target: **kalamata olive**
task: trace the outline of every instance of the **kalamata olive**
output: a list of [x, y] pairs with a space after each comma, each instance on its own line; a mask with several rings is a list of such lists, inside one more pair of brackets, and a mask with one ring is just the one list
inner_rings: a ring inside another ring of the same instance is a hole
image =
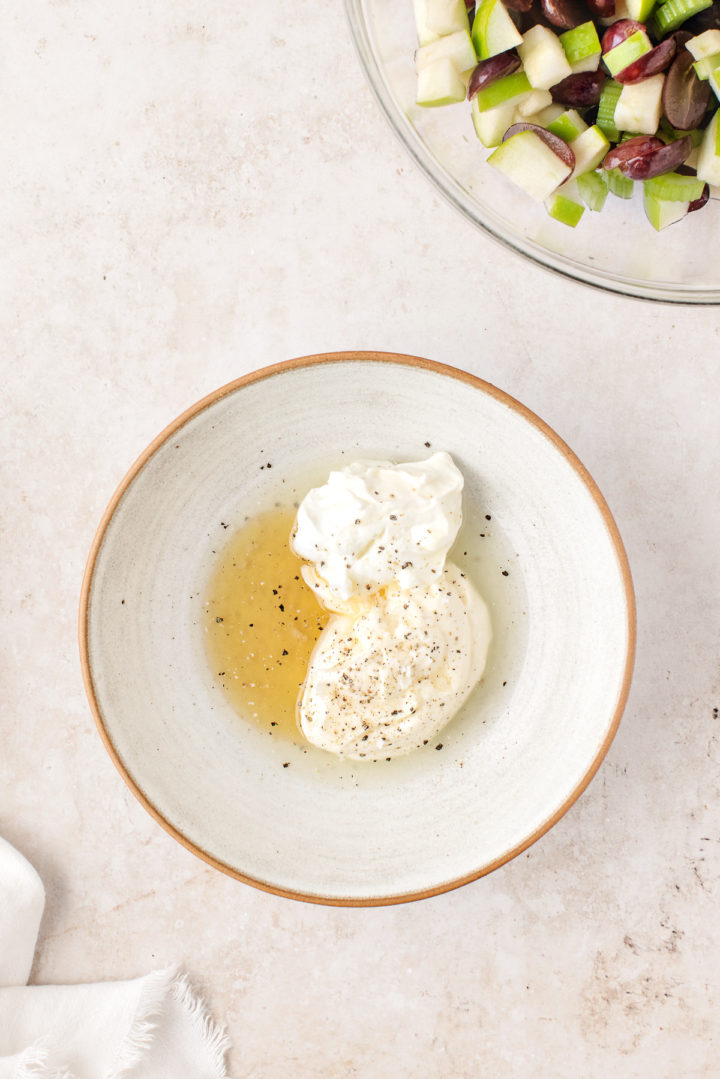
[[503, 142], [522, 131], [532, 131], [572, 170], [575, 166], [575, 155], [572, 149], [564, 140], [538, 125], [527, 122], [520, 122], [509, 126], [503, 137]]
[[687, 43], [693, 36], [692, 34], [683, 29], [674, 32], [671, 36], [675, 40], [676, 48], [676, 52], [679, 54], [681, 50], [685, 47]]
[[533, 0], [504, 0], [504, 5], [509, 11], [524, 12], [529, 11], [533, 4]]
[[522, 24], [517, 28], [523, 33], [537, 24], [550, 29], [555, 33], [557, 29], [546, 17], [539, 0], [533, 0], [531, 7], [525, 12], [521, 13]]
[[669, 37], [656, 46], [615, 75], [616, 81], [622, 84], [633, 84], [664, 71], [672, 61], [676, 52], [676, 43], [673, 37]]
[[579, 108], [596, 105], [599, 101], [605, 78], [604, 72], [598, 71], [583, 72], [572, 74], [549, 89], [554, 102], [575, 108]]
[[616, 7], [615, 0], [586, 0], [587, 7], [590, 13], [594, 18], [601, 19], [611, 18], [615, 15]]
[[629, 19], [620, 19], [609, 27], [602, 36], [601, 43], [601, 48], [603, 55], [610, 51], [629, 37], [638, 31], [646, 32], [646, 28], [644, 24], [635, 20]]
[[624, 175], [633, 180], [645, 180], [675, 169], [686, 160], [692, 150], [692, 140], [689, 135], [667, 145], [655, 136], [638, 135], [617, 145], [605, 157], [603, 164], [605, 169], [618, 168]]
[[524, 21], [527, 14], [524, 11], [512, 9], [508, 7], [506, 7], [507, 13], [518, 31], [522, 35], [525, 31]]
[[471, 74], [467, 94], [468, 100], [472, 100], [479, 90], [497, 80], [516, 71], [520, 67], [521, 61], [513, 49], [479, 62]]
[[573, 28], [587, 21], [587, 10], [579, 0], [541, 0], [542, 9], [548, 21], [554, 26], [564, 30]]
[[689, 130], [699, 126], [709, 105], [711, 90], [709, 81], [703, 81], [698, 78], [693, 67], [694, 58], [687, 49], [683, 48], [672, 64], [664, 81], [662, 93], [662, 105], [664, 114], [671, 125], [680, 130]]

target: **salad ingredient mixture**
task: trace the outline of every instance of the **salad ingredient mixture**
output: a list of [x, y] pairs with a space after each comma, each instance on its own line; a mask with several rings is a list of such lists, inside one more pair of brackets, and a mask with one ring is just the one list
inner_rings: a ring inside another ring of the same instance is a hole
[[360, 461], [330, 475], [326, 484], [310, 491], [299, 507], [291, 538], [292, 550], [307, 563], [301, 573], [325, 608], [333, 612], [312, 653], [298, 708], [299, 726], [309, 742], [344, 757], [369, 760], [390, 759], [427, 743], [453, 717], [480, 678], [485, 667], [491, 632], [488, 608], [464, 573], [446, 558], [461, 525], [463, 477], [448, 454], [439, 452], [424, 461], [398, 465], [387, 462]]
[[[600, 211], [609, 193], [625, 199], [632, 195], [634, 182], [642, 183], [646, 217], [658, 230], [705, 206], [710, 197], [720, 197], [720, 132], [717, 125], [720, 94], [720, 0], [413, 0], [419, 46], [414, 57], [418, 79], [417, 103], [428, 108], [469, 100], [476, 136], [491, 152], [486, 161], [534, 199], [544, 202], [550, 216], [574, 228], [586, 209]], [[667, 182], [646, 186], [659, 177]]]

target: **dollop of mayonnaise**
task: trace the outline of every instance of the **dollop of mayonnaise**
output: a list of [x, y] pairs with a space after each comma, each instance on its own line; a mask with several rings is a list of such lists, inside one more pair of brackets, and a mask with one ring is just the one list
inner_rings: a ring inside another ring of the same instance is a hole
[[359, 461], [330, 475], [326, 484], [310, 491], [299, 507], [291, 539], [292, 550], [308, 563], [301, 572], [321, 602], [333, 614], [314, 648], [298, 706], [299, 726], [310, 743], [344, 757], [375, 760], [404, 754], [428, 742], [456, 713], [482, 675], [492, 634], [487, 606], [468, 579], [447, 557], [461, 525], [463, 477], [447, 453], [435, 453], [425, 461], [397, 464], [381, 461]]

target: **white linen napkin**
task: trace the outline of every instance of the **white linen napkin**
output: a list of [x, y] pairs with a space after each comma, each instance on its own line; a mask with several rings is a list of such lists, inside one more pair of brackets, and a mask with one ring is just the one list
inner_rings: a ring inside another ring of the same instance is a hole
[[27, 986], [45, 898], [43, 884], [33, 867], [9, 844], [0, 837], [0, 1079], [228, 1079], [224, 1061], [229, 1044], [224, 1032], [217, 1027], [194, 995], [185, 977], [174, 967], [128, 981], [69, 986]]

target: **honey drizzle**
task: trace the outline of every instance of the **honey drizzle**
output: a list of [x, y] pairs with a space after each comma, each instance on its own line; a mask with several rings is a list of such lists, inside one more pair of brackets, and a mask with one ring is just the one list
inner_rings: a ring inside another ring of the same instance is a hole
[[205, 607], [205, 628], [207, 655], [217, 684], [221, 686], [236, 711], [244, 718], [277, 736], [300, 740], [295, 714], [299, 689], [305, 677], [312, 650], [329, 617], [301, 577], [302, 562], [290, 551], [289, 538], [294, 519], [294, 510], [276, 509], [255, 516], [233, 535], [221, 555], [210, 582]]

